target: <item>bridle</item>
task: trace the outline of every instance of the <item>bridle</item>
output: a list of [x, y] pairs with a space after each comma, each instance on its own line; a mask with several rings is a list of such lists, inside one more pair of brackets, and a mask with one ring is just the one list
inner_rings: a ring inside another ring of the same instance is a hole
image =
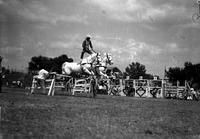
[[111, 63], [112, 62], [110, 58], [108, 53], [106, 53], [107, 63]]
[[[101, 59], [100, 57], [99, 59], [100, 54], [98, 53], [96, 53], [96, 55], [94, 59], [92, 60], [93, 61], [87, 64], [91, 64], [92, 67], [96, 67], [96, 65], [100, 65]], [[96, 64], [95, 62], [96, 60]]]

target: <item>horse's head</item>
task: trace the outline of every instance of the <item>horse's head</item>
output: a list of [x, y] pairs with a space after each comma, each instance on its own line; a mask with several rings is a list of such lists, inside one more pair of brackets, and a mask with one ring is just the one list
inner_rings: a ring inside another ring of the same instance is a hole
[[107, 53], [104, 53], [104, 58], [105, 62], [111, 65], [113, 64], [113, 62], [111, 54]]
[[100, 56], [99, 61], [98, 63], [98, 57], [97, 60], [97, 67], [95, 68], [97, 73], [99, 73], [97, 74], [106, 78], [108, 78], [107, 73], [106, 75], [107, 64], [111, 64], [109, 65], [113, 64], [112, 58], [111, 54], [105, 53], [104, 52], [104, 56], [101, 58]]
[[101, 63], [102, 60], [101, 55], [102, 54], [98, 53], [97, 52], [96, 59], [97, 64]]

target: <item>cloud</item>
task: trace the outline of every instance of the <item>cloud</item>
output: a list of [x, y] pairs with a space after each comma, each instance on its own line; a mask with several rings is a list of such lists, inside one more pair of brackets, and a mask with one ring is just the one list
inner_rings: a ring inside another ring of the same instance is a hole
[[107, 52], [111, 53], [112, 54], [114, 58], [112, 59], [119, 59], [114, 63], [121, 66], [119, 67], [124, 67], [134, 61], [146, 63], [150, 63], [152, 62], [151, 60], [155, 57], [159, 56], [164, 52], [164, 48], [144, 42], [138, 41], [130, 38], [126, 39], [123, 40], [123, 39], [116, 37], [105, 37], [98, 35], [96, 36], [98, 36], [93, 42], [94, 45], [95, 43], [95, 47], [94, 49], [102, 53]]
[[88, 19], [87, 15], [80, 14], [74, 13], [61, 13], [61, 12], [57, 10], [57, 11], [52, 10], [50, 6], [46, 5], [43, 4], [42, 1], [26, 1], [26, 2], [19, 0], [9, 0], [7, 1], [2, 1], [2, 3], [4, 7], [7, 11], [12, 12], [13, 15], [16, 15], [25, 19], [29, 21], [36, 22], [48, 23], [54, 25], [55, 25], [60, 22], [71, 23], [75, 23], [88, 24], [87, 18]]
[[23, 59], [22, 54], [23, 56], [24, 49], [21, 47], [14, 47], [8, 46], [6, 47], [1, 47], [0, 50], [0, 55], [4, 57], [4, 63], [7, 62], [7, 64], [10, 63], [8, 64], [12, 63], [16, 65], [19, 63], [16, 61], [20, 60], [19, 61]]
[[72, 15], [57, 14], [48, 12], [42, 12], [39, 14], [32, 12], [31, 13], [28, 9], [26, 12], [22, 11], [21, 13], [20, 11], [20, 16], [21, 14], [24, 18], [34, 22], [41, 22], [48, 23], [53, 25], [57, 25], [60, 22], [73, 23], [77, 23], [88, 24], [87, 18], [89, 18], [85, 15], [78, 15], [80, 14]]
[[114, 49], [115, 51], [115, 49], [119, 51], [119, 53], [128, 53], [130, 57], [131, 56], [140, 57], [143, 55], [147, 56], [151, 56], [160, 55], [158, 54], [162, 53], [162, 49], [160, 47], [150, 44], [143, 42], [137, 41], [133, 39], [128, 39], [124, 41], [119, 47], [115, 47]]
[[162, 75], [163, 73], [164, 72], [160, 69], [164, 69], [165, 64], [170, 66], [170, 57], [174, 56], [175, 54], [179, 58], [180, 54], [184, 54], [185, 51], [181, 52], [182, 50], [179, 45], [175, 42], [173, 42], [163, 43], [161, 46], [142, 41], [140, 41], [136, 39], [129, 38], [123, 39], [119, 37], [106, 37], [99, 35], [95, 35], [97, 36], [93, 42], [95, 45], [95, 49], [96, 49], [102, 53], [104, 52], [108, 52], [112, 54], [114, 62], [114, 65], [119, 67], [122, 70], [130, 64], [130, 63], [135, 62], [140, 62], [140, 63], [145, 65], [147, 69], [148, 73], [154, 73], [152, 74]]
[[[92, 35], [92, 42], [95, 50], [102, 53], [107, 52], [112, 53], [115, 65], [122, 69], [132, 62], [140, 62], [156, 73], [166, 64], [170, 65], [170, 57], [176, 56], [182, 62], [192, 60], [198, 61], [199, 57], [199, 36], [200, 38], [199, 31], [200, 28], [198, 24], [193, 24], [191, 20], [192, 10], [192, 2], [187, 0], [145, 0], [141, 1], [135, 0], [85, 0], [80, 2], [79, 0], [23, 0], [0, 0], [0, 40], [1, 46], [9, 48], [0, 49], [1, 53], [7, 56], [9, 61], [16, 61], [14, 57], [21, 57], [21, 59], [37, 55], [54, 56], [65, 53], [79, 62], [80, 54], [82, 50], [81, 44], [88, 32]], [[17, 61], [23, 63], [28, 61], [18, 60]], [[18, 48], [12, 48], [11, 46], [20, 47]]]
[[25, 51], [25, 49], [21, 47], [7, 46], [5, 47], [1, 47], [0, 50], [0, 55], [3, 56], [2, 66], [8, 67], [6, 66], [9, 66], [11, 68], [18, 69], [23, 70], [21, 69], [25, 70], [24, 68], [27, 66], [28, 60], [30, 58], [24, 55]]
[[134, 39], [130, 38], [126, 39], [123, 39], [119, 37], [105, 37], [98, 35], [94, 38], [93, 43], [94, 44], [95, 44], [96, 49], [98, 49], [102, 51], [108, 51], [108, 50], [112, 52], [112, 53], [119, 54], [126, 54], [126, 56], [132, 56], [133, 54], [138, 57], [143, 54], [142, 53], [146, 52], [148, 56], [149, 55], [159, 55], [164, 50], [161, 47], [144, 42], [138, 41]]
[[3, 4], [5, 2], [2, 0], [0, 0], [0, 4]]
[[0, 48], [1, 52], [3, 52], [4, 55], [9, 54], [19, 54], [20, 51], [20, 53], [23, 52], [24, 48], [20, 47], [14, 47], [8, 46], [6, 47], [2, 47]]
[[177, 43], [167, 43], [166, 45], [166, 49], [169, 53], [169, 51], [173, 53], [183, 51], [183, 49], [179, 47]]
[[50, 49], [51, 48], [64, 49], [62, 48], [69, 49], [73, 48], [73, 49], [80, 45], [79, 43], [70, 41], [71, 42], [63, 41], [56, 41], [49, 44]]
[[[134, 20], [133, 15], [131, 15], [129, 15], [133, 12], [137, 12], [137, 10], [141, 8], [142, 5], [141, 5], [134, 0], [128, 0], [124, 1], [118, 0], [87, 0], [87, 2], [94, 5], [99, 7], [101, 10], [105, 11], [110, 18], [122, 21], [132, 21]], [[135, 16], [137, 16], [138, 15], [134, 15]]]
[[65, 49], [81, 49], [81, 47], [82, 49], [81, 44], [83, 40], [81, 40], [81, 36], [78, 34], [63, 34], [63, 35], [59, 37], [59, 39], [52, 40], [48, 42], [47, 46], [51, 47], [49, 48]]
[[188, 15], [186, 7], [182, 7], [184, 6], [182, 4], [178, 5], [174, 5], [174, 3], [167, 2], [163, 1], [156, 1], [156, 5], [154, 1], [148, 0], [143, 1], [131, 0], [122, 0], [124, 1], [118, 0], [85, 0], [89, 3], [97, 7], [98, 7], [105, 12], [108, 18], [124, 22], [137, 22], [135, 23], [142, 22], [156, 22], [164, 19], [167, 18], [167, 19], [175, 17], [173, 20], [177, 20], [177, 15], [179, 17], [185, 18], [184, 17], [184, 15]]

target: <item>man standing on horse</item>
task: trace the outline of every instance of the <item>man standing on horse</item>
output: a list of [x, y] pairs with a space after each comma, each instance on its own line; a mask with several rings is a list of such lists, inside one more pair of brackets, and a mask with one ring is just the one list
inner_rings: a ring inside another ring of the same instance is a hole
[[89, 35], [88, 34], [82, 44], [83, 49], [81, 55], [81, 59], [83, 59], [84, 55], [84, 53], [92, 54], [92, 50], [91, 52], [90, 47], [93, 51], [93, 47], [90, 39], [91, 39], [91, 36]]

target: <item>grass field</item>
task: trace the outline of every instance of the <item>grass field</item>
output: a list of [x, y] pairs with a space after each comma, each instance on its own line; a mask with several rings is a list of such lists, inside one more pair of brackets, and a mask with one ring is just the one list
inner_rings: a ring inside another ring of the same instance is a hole
[[39, 94], [29, 95], [25, 94], [26, 90], [16, 89], [4, 89], [4, 92], [0, 94], [1, 118], [0, 133], [0, 138], [44, 138], [81, 138], [85, 139], [106, 138], [110, 139], [135, 138], [140, 138], [144, 139], [149, 138], [190, 138], [200, 138], [200, 102], [194, 101], [173, 100], [165, 99], [150, 99], [144, 98], [122, 97], [101, 95], [97, 95], [95, 99], [87, 97], [76, 97], [60, 95], [52, 96], [54, 97]]

